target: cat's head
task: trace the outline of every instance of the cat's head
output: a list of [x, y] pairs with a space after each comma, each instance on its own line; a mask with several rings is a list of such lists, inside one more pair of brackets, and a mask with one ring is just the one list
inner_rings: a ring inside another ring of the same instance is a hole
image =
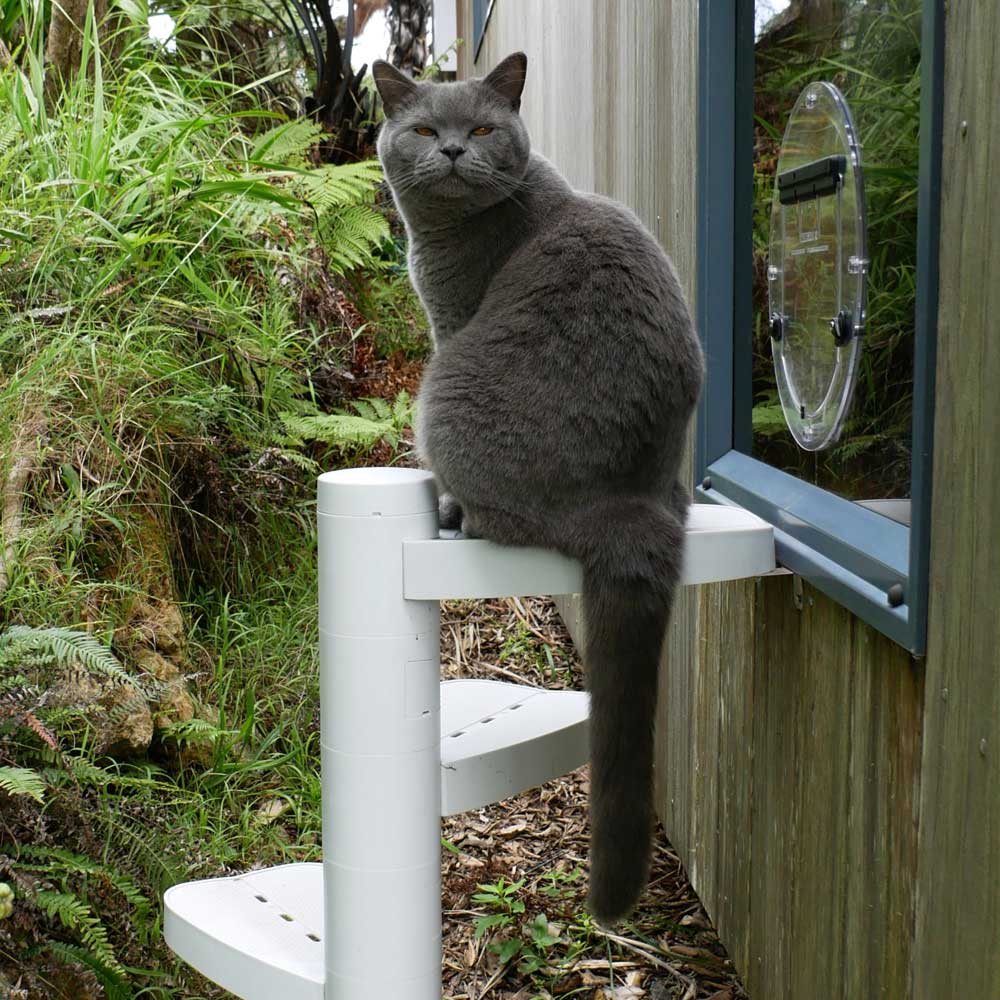
[[528, 60], [522, 52], [508, 56], [485, 78], [447, 84], [417, 83], [384, 61], [373, 63], [373, 75], [387, 115], [378, 140], [378, 154], [397, 200], [410, 204], [484, 208], [518, 192], [527, 165], [530, 148], [528, 133], [518, 113]]

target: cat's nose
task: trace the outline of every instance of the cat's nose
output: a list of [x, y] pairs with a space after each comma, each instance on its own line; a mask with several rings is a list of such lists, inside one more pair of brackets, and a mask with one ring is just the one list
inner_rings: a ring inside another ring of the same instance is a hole
[[465, 148], [455, 144], [450, 144], [445, 146], [441, 147], [440, 152], [450, 158], [454, 162], [461, 155], [465, 152]]

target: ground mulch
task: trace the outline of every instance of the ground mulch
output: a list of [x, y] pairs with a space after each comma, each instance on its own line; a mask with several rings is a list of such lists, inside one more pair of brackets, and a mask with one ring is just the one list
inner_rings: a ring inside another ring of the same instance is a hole
[[[588, 1000], [738, 1000], [747, 996], [672, 847], [658, 828], [650, 884], [633, 919], [611, 932], [595, 926], [585, 915], [588, 826], [587, 816], [588, 768], [584, 768], [493, 806], [445, 819], [443, 833], [449, 849], [443, 850], [444, 1000], [546, 1000], [571, 996]], [[442, 607], [442, 675], [447, 679], [466, 677], [515, 681], [550, 688], [582, 688], [582, 666], [553, 603], [546, 599], [516, 598], [491, 601], [450, 602]], [[501, 877], [509, 883], [525, 882], [517, 897], [526, 905], [522, 919], [527, 924], [543, 913], [556, 943], [545, 949], [546, 964], [534, 973], [519, 971], [517, 959], [502, 965], [492, 944], [512, 935], [511, 927], [475, 938], [475, 919], [492, 911], [472, 898], [482, 884], [496, 884]]]

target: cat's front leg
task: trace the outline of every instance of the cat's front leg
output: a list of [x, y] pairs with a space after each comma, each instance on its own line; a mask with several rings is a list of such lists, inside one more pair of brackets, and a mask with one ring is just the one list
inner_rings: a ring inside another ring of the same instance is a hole
[[438, 498], [439, 510], [439, 524], [442, 529], [457, 530], [461, 529], [463, 525], [463, 512], [460, 504], [451, 494], [441, 493]]

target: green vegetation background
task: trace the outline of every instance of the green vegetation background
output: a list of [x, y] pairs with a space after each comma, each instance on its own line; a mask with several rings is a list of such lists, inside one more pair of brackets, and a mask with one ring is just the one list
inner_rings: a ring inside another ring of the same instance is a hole
[[175, 959], [161, 939], [159, 896], [169, 884], [210, 873], [319, 857], [320, 814], [314, 479], [321, 470], [367, 461], [394, 462], [404, 456], [412, 403], [406, 392], [357, 381], [358, 357], [391, 370], [410, 367], [427, 347], [372, 160], [327, 167], [314, 154], [319, 127], [271, 109], [265, 88], [238, 84], [207, 48], [184, 60], [148, 40], [145, 9], [122, 3], [116, 36], [102, 54], [91, 4], [78, 72], [54, 97], [43, 54], [44, 10], [16, 1], [0, 11], [14, 57], [0, 71], [0, 477], [3, 535], [0, 569], [0, 879], [0, 996], [16, 985], [24, 997], [190, 998], [222, 995]]

